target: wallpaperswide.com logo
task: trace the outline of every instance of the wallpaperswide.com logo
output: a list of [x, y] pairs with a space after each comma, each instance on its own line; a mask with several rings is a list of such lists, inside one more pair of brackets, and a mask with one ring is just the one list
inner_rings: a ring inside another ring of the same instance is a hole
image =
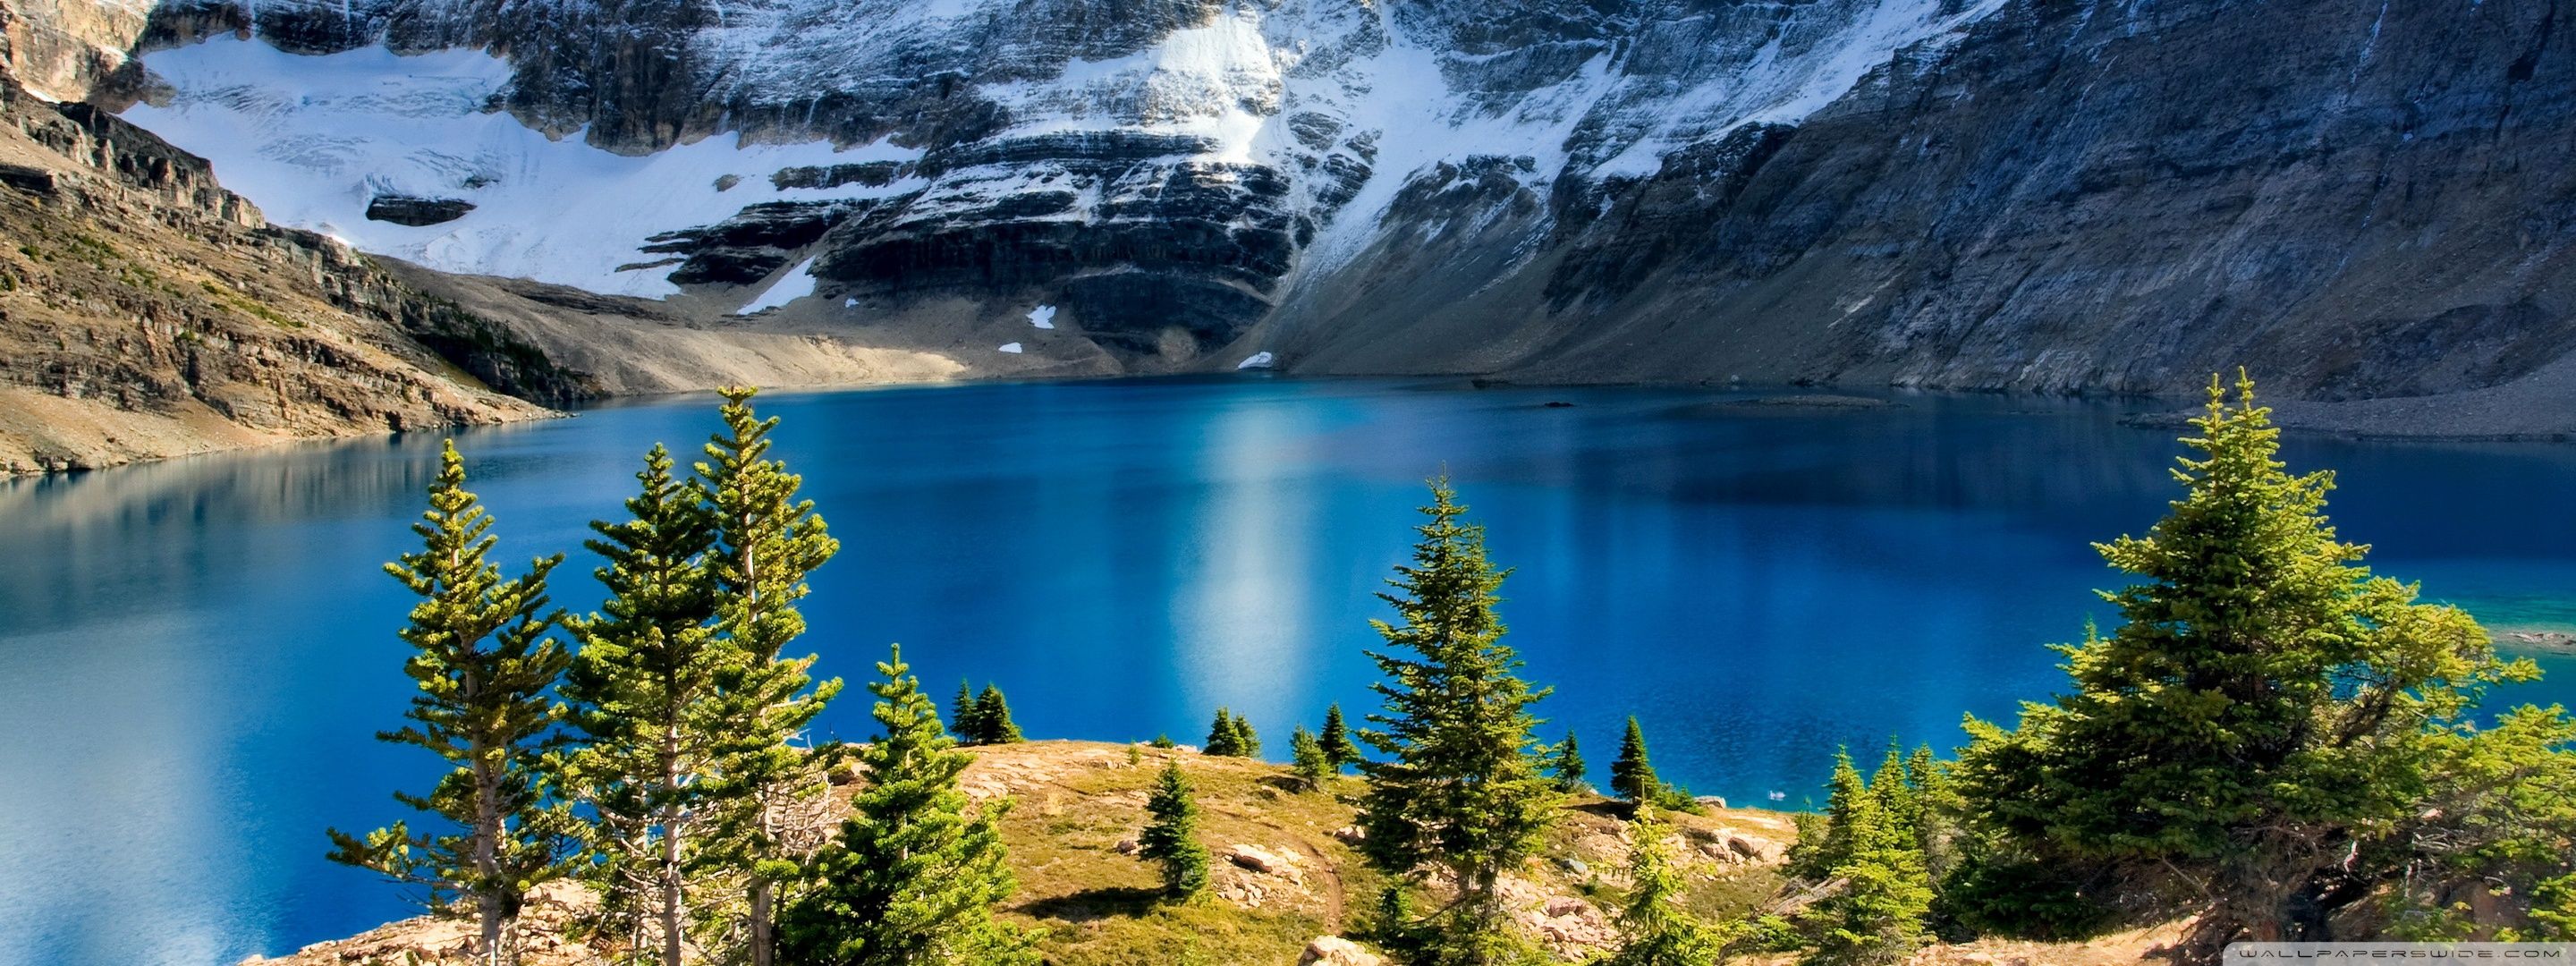
[[2576, 943], [2509, 943], [2485, 942], [2437, 943], [2370, 942], [2323, 942], [2315, 943], [2234, 943], [2225, 948], [2225, 963], [2331, 963], [2376, 961], [2509, 962], [2576, 966]]

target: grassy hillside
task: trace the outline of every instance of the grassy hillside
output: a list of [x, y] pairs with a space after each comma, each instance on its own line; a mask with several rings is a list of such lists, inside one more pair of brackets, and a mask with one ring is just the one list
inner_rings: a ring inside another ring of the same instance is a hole
[[[1294, 964], [1311, 940], [1356, 930], [1381, 884], [1347, 841], [1359, 779], [1345, 777], [1324, 791], [1302, 791], [1283, 765], [1143, 747], [1133, 765], [1126, 745], [1064, 740], [969, 749], [978, 759], [962, 780], [968, 794], [981, 802], [1013, 801], [1003, 827], [1020, 890], [1003, 908], [1007, 918], [1043, 929], [1045, 958], [1058, 966]], [[1506, 884], [1516, 917], [1567, 961], [1587, 957], [1614, 937], [1606, 912], [1623, 888], [1627, 840], [1618, 807], [1588, 796], [1569, 808], [1544, 854]], [[1758, 810], [1712, 809], [1707, 815], [1672, 815], [1693, 884], [1691, 906], [1709, 916], [1738, 916], [1768, 902], [1781, 884], [1777, 861], [1795, 834], [1786, 815]], [[1197, 903], [1176, 906], [1155, 899], [1155, 869], [1126, 852], [1144, 823], [1145, 792], [1165, 756], [1179, 756], [1198, 791], [1204, 840], [1216, 857], [1211, 894]], [[267, 962], [311, 966], [461, 959], [469, 924], [415, 919]], [[590, 904], [577, 888], [557, 888], [534, 908], [529, 966], [601, 963], [599, 954], [564, 936], [561, 925]]]

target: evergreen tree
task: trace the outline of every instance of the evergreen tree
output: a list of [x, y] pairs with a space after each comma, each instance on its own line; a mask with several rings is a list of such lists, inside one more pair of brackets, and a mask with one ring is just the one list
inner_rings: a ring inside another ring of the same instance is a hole
[[582, 744], [569, 769], [578, 798], [591, 807], [595, 832], [587, 837], [598, 860], [593, 876], [609, 909], [631, 911], [653, 922], [664, 966], [679, 966], [686, 943], [688, 860], [696, 831], [706, 822], [704, 783], [725, 745], [720, 721], [714, 720], [719, 672], [728, 653], [716, 645], [708, 626], [716, 611], [715, 589], [706, 554], [714, 542], [714, 524], [696, 487], [672, 477], [672, 460], [659, 444], [647, 454], [639, 494], [625, 501], [630, 520], [591, 524], [599, 536], [586, 545], [609, 562], [595, 573], [609, 592], [601, 613], [565, 621], [579, 647], [562, 689]]
[[1322, 750], [1330, 763], [1335, 769], [1356, 764], [1361, 760], [1359, 750], [1352, 740], [1348, 732], [1342, 711], [1337, 702], [1328, 706], [1319, 740]]
[[1924, 804], [1916, 788], [1909, 784], [1904, 754], [1898, 746], [1892, 742], [1881, 763], [1868, 782], [1868, 791], [1877, 798], [1892, 823], [1911, 838], [1920, 826], [1924, 813]]
[[[1903, 827], [1885, 803], [1891, 788], [1863, 789], [1849, 799], [1848, 812], [1835, 817], [1835, 825], [1849, 849], [1848, 857], [1832, 868], [1828, 878], [1841, 881], [1841, 887], [1809, 907], [1802, 917], [1816, 933], [1817, 950], [1813, 961], [1824, 963], [1885, 963], [1902, 959], [1925, 941], [1924, 923], [1934, 894], [1912, 830]], [[1901, 788], [1902, 782], [1893, 771], [1887, 784]]]
[[1636, 804], [1656, 802], [1661, 799], [1661, 785], [1649, 760], [1647, 748], [1640, 725], [1634, 716], [1629, 716], [1619, 750], [1612, 766], [1610, 787], [1614, 796]]
[[1018, 743], [1025, 741], [1021, 731], [1013, 720], [1003, 693], [996, 686], [988, 684], [975, 701], [975, 712], [978, 744], [992, 745]]
[[[2458, 941], [2495, 927], [2495, 938], [2507, 941], [2576, 941], [2576, 821], [2576, 724], [2559, 710], [2525, 707], [2503, 714], [2493, 725], [2434, 737], [2437, 782], [2391, 838], [2404, 846], [2401, 862], [2377, 877], [2390, 886], [2391, 938]], [[2481, 924], [2459, 900], [2480, 893], [2500, 906]]]
[[754, 388], [721, 388], [723, 432], [712, 436], [696, 469], [706, 482], [717, 531], [713, 570], [720, 593], [714, 627], [730, 654], [720, 675], [721, 705], [717, 710], [730, 741], [709, 792], [720, 805], [721, 823], [712, 842], [722, 859], [748, 871], [745, 893], [747, 957], [752, 966], [770, 966], [776, 949], [775, 924], [779, 886], [797, 875], [804, 849], [788, 837], [803, 825], [795, 814], [827, 799], [826, 759], [793, 744], [841, 687], [840, 680], [811, 681], [812, 656], [786, 657], [783, 649], [806, 629], [796, 604], [808, 593], [807, 575], [837, 553], [838, 545], [809, 502], [796, 499], [802, 479], [767, 457], [777, 418], [758, 419], [750, 402]]
[[2136, 581], [2104, 596], [2124, 619], [2118, 629], [2064, 650], [2073, 689], [2052, 704], [2026, 704], [2017, 731], [1974, 721], [1959, 773], [1982, 821], [2006, 843], [2061, 864], [2123, 865], [2164, 870], [2183, 889], [2211, 899], [2194, 944], [2207, 956], [2231, 939], [2324, 939], [2327, 917], [2369, 889], [2354, 887], [2356, 845], [2411, 815], [2423, 788], [2438, 783], [2436, 738], [2468, 723], [2467, 712], [2486, 683], [2530, 671], [2496, 661], [2484, 631], [2457, 609], [2415, 603], [2416, 588], [2370, 574], [2359, 562], [2367, 548], [2340, 540], [2323, 513], [2331, 473], [2289, 474], [2277, 459], [2278, 432], [2241, 373], [2234, 402], [2213, 377], [2208, 407], [2175, 474], [2187, 491], [2147, 535], [2097, 545], [2107, 561]]
[[1221, 757], [1250, 757], [1252, 753], [1245, 745], [1245, 737], [1247, 730], [1228, 708], [1219, 707], [1211, 724], [1210, 732], [1202, 750], [1203, 754]]
[[1903, 773], [1903, 781], [1913, 800], [1903, 817], [1914, 829], [1918, 847], [1937, 892], [1941, 884], [1959, 866], [1961, 830], [1958, 823], [1967, 808], [1946, 765], [1936, 759], [1929, 744], [1919, 746], [1908, 756]]
[[1615, 918], [1622, 939], [1618, 951], [1602, 961], [1603, 966], [1713, 966], [1720, 961], [1724, 944], [1720, 933], [1699, 921], [1679, 906], [1687, 891], [1687, 883], [1675, 865], [1668, 841], [1669, 827], [1657, 817], [1652, 805], [1641, 806], [1633, 824], [1630, 863], [1632, 888]]
[[1293, 772], [1308, 790], [1321, 789], [1334, 771], [1334, 766], [1325, 753], [1319, 740], [1300, 724], [1292, 731], [1291, 746]]
[[1232, 715], [1232, 724], [1237, 757], [1252, 758], [1259, 757], [1262, 744], [1255, 730], [1247, 718], [1241, 715]]
[[[1578, 748], [1575, 734], [1569, 730], [1563, 740], [1551, 748], [1547, 758], [1547, 767], [1560, 791], [1570, 794], [1581, 793], [1588, 787], [1584, 780], [1587, 768]], [[1640, 747], [1642, 754], [1642, 737]]]
[[978, 714], [979, 709], [976, 696], [967, 680], [961, 679], [958, 689], [952, 701], [949, 728], [961, 745], [976, 745], [986, 729]]
[[572, 659], [548, 633], [560, 615], [547, 610], [547, 577], [562, 557], [536, 559], [524, 575], [506, 580], [487, 556], [495, 543], [492, 518], [466, 486], [464, 463], [450, 441], [441, 454], [441, 472], [429, 491], [429, 508], [413, 527], [424, 545], [384, 568], [420, 599], [399, 636], [415, 650], [404, 667], [419, 689], [405, 715], [411, 723], [378, 738], [428, 749], [453, 766], [427, 795], [396, 793], [396, 800], [455, 826], [454, 832], [415, 832], [403, 821], [359, 837], [331, 829], [332, 860], [361, 867], [424, 890], [428, 907], [437, 914], [472, 913], [480, 922], [479, 957], [494, 966], [505, 961], [506, 933], [533, 887], [568, 873], [574, 821], [562, 806], [550, 801], [543, 772], [562, 712], [547, 696]]
[[1193, 791], [1175, 758], [1168, 758], [1145, 807], [1151, 819], [1139, 838], [1141, 859], [1159, 864], [1165, 896], [1185, 900], [1203, 891], [1209, 882], [1209, 851], [1197, 836], [1199, 813]]
[[856, 753], [865, 789], [852, 800], [853, 816], [842, 823], [837, 837], [815, 857], [813, 887], [796, 897], [780, 917], [781, 947], [787, 961], [803, 966], [1032, 966], [1038, 961], [1027, 934], [992, 919], [992, 908], [1016, 888], [998, 828], [999, 807], [988, 807], [972, 818], [958, 779], [973, 757], [956, 750], [939, 723], [935, 703], [921, 689], [895, 648], [889, 661], [876, 665], [884, 680], [868, 686], [878, 699], [873, 714], [884, 733]]
[[1829, 799], [1820, 834], [1812, 834], [1815, 823], [1801, 823], [1798, 841], [1790, 848], [1787, 869], [1792, 876], [1812, 881], [1821, 881], [1830, 877], [1834, 870], [1848, 863], [1853, 853], [1854, 815], [1862, 799], [1868, 797], [1868, 789], [1846, 747], [1837, 751], [1835, 768], [1830, 783]]
[[1388, 680], [1375, 684], [1385, 708], [1360, 737], [1388, 759], [1360, 765], [1369, 784], [1360, 811], [1364, 853], [1378, 868], [1406, 882], [1419, 883], [1432, 866], [1446, 872], [1459, 895], [1422, 925], [1434, 941], [1423, 957], [1435, 963], [1494, 963], [1516, 951], [1496, 889], [1500, 875], [1535, 853], [1563, 798], [1535, 763], [1532, 704], [1546, 696], [1515, 676], [1521, 664], [1493, 610], [1505, 573], [1486, 559], [1482, 528], [1461, 522], [1464, 511], [1444, 478], [1431, 483], [1433, 498], [1411, 559], [1380, 597], [1394, 607], [1402, 623], [1372, 622], [1389, 647], [1370, 654]]

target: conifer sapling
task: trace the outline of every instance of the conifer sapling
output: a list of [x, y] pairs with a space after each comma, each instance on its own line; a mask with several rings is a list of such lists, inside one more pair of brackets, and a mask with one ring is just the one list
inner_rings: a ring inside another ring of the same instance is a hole
[[803, 966], [1023, 966], [1037, 962], [1028, 934], [993, 920], [992, 909], [1016, 888], [997, 823], [1004, 802], [991, 803], [973, 816], [958, 779], [974, 757], [956, 750], [940, 725], [934, 700], [923, 694], [896, 647], [868, 688], [878, 699], [872, 712], [883, 733], [856, 753], [865, 789], [852, 800], [853, 816], [841, 824], [838, 836], [815, 857], [813, 883], [781, 915], [781, 946], [787, 961]]
[[1359, 750], [1349, 735], [1342, 710], [1337, 702], [1328, 706], [1321, 733], [1318, 737], [1321, 748], [1330, 764], [1336, 769], [1357, 764], [1360, 760]]
[[1575, 734], [1570, 729], [1561, 741], [1550, 748], [1546, 760], [1548, 769], [1559, 790], [1568, 794], [1580, 793], [1588, 787], [1584, 780], [1587, 766], [1580, 753]]
[[1025, 741], [1022, 732], [1014, 721], [1004, 696], [997, 686], [988, 684], [974, 701], [975, 744], [988, 745], [1010, 744]]
[[1150, 819], [1139, 840], [1139, 857], [1159, 865], [1165, 896], [1186, 900], [1204, 890], [1209, 880], [1209, 851], [1197, 836], [1199, 816], [1194, 794], [1176, 758], [1167, 759], [1145, 806]]
[[1308, 790], [1321, 789], [1335, 770], [1318, 739], [1301, 725], [1294, 727], [1291, 740], [1292, 771]]

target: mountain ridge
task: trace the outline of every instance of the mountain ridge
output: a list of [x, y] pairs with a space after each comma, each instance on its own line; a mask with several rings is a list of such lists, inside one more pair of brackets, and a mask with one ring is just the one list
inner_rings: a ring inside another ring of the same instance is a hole
[[2576, 395], [2567, 337], [2576, 334], [2576, 173], [2558, 160], [2576, 120], [2576, 73], [2549, 2], [2392, 5], [2214, 0], [2152, 5], [2035, 0], [1341, 2], [781, 0], [562, 6], [572, 25], [548, 34], [537, 9], [457, 0], [238, 4], [187, 0], [133, 18], [89, 17], [95, 57], [48, 52], [52, 74], [91, 80], [90, 98], [203, 153], [281, 217], [441, 271], [510, 276], [659, 299], [699, 327], [761, 326], [946, 357], [966, 376], [1225, 371], [1258, 354], [1293, 374], [1472, 374], [1525, 381], [1791, 384], [2176, 395], [2242, 364], [2321, 427], [2363, 433], [2551, 436], [2576, 431], [2576, 416], [2533, 419], [2524, 403]]

